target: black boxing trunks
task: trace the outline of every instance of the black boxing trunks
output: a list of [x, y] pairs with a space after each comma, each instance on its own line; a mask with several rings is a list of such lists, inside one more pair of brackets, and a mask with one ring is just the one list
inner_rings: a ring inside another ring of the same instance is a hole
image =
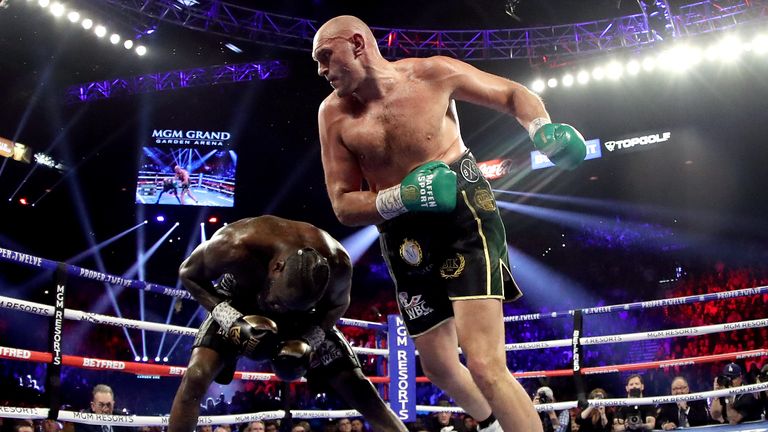
[[[322, 342], [313, 355], [309, 370], [306, 376], [308, 380], [322, 381], [337, 374], [340, 370], [349, 370], [360, 367], [358, 360], [348, 343], [339, 330], [334, 327], [326, 332], [326, 339]], [[238, 349], [226, 336], [225, 332], [209, 314], [198, 330], [193, 347], [206, 347], [214, 350], [221, 356], [224, 366], [214, 380], [218, 383], [224, 385], [229, 384], [233, 378], [239, 354]], [[275, 353], [276, 346], [264, 346], [263, 350], [265, 361]], [[286, 336], [279, 331], [278, 336], [282, 339], [292, 339], [293, 335]]]
[[456, 161], [449, 166], [457, 175], [457, 206], [451, 213], [405, 213], [379, 225], [381, 249], [396, 285], [397, 303], [409, 334], [415, 337], [427, 332], [453, 316], [452, 301], [493, 298], [511, 302], [523, 295], [511, 275], [504, 227], [490, 185], [477, 166], [474, 158], [468, 150]]
[[164, 180], [163, 183], [163, 192], [175, 191], [176, 189], [175, 184], [173, 180]]

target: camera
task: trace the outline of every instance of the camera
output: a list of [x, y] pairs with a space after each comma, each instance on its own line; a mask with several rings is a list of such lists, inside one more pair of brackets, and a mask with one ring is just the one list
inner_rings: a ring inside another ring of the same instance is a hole
[[644, 420], [641, 414], [640, 410], [638, 406], [634, 406], [633, 409], [629, 410], [626, 415], [626, 422], [629, 429], [636, 429], [640, 425], [644, 423]]
[[768, 370], [764, 371], [762, 371], [757, 375], [756, 379], [758, 383], [764, 383], [768, 382]]
[[547, 396], [547, 394], [546, 393], [542, 391], [537, 394], [540, 403], [545, 404], [551, 402]]
[[716, 378], [717, 385], [722, 388], [728, 388], [732, 387], [732, 379], [729, 377], [725, 375], [718, 375]]

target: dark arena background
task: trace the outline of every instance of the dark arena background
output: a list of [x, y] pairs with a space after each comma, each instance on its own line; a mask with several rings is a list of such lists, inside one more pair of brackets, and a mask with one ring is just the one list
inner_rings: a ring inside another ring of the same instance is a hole
[[[56, 262], [119, 277], [108, 282], [68, 274], [63, 302], [66, 309], [195, 329], [206, 315], [194, 301], [122, 285], [128, 279], [179, 289], [178, 266], [196, 245], [227, 223], [246, 217], [269, 214], [313, 223], [343, 242], [355, 261], [352, 302], [345, 318], [385, 323], [387, 315], [397, 313], [394, 287], [381, 255], [375, 227], [353, 228], [340, 225], [331, 208], [324, 183], [317, 124], [317, 106], [331, 91], [310, 55], [312, 35], [325, 20], [340, 14], [354, 14], [372, 26], [387, 59], [447, 55], [528, 86], [542, 97], [553, 121], [574, 125], [588, 142], [588, 158], [574, 171], [551, 167], [534, 150], [527, 133], [512, 117], [465, 103], [458, 103], [462, 135], [492, 184], [505, 225], [513, 273], [525, 296], [505, 306], [505, 316], [542, 315], [512, 319], [506, 325], [507, 344], [569, 340], [553, 347], [508, 350], [508, 365], [532, 398], [540, 386], [550, 386], [557, 402], [575, 401], [597, 386], [611, 398], [626, 398], [625, 381], [632, 372], [642, 375], [646, 396], [669, 396], [672, 377], [686, 376], [692, 393], [713, 391], [713, 380], [731, 360], [742, 367], [745, 385], [768, 381], [768, 373], [759, 374], [768, 354], [768, 221], [768, 3], [764, 0], [651, 1], [581, 0], [481, 0], [470, 2], [347, 2], [324, 0], [282, 2], [195, 0], [2, 0], [0, 6], [0, 282], [0, 407], [35, 407], [89, 412], [92, 388], [101, 382], [114, 388], [117, 411], [142, 416], [167, 416], [180, 379], [160, 370], [187, 366], [193, 338], [175, 333], [99, 323], [97, 318], [64, 319], [60, 345], [62, 355], [121, 362], [118, 368], [96, 361], [65, 364], [53, 380], [49, 361], [55, 327], [52, 320], [18, 301], [56, 305]], [[294, 409], [348, 409], [332, 392], [317, 393], [305, 384], [238, 379], [228, 386], [211, 385], [202, 416]], [[670, 331], [662, 337], [640, 337], [580, 347], [581, 367], [605, 369], [573, 378], [573, 310], [686, 297], [691, 299], [585, 313], [581, 337]], [[365, 327], [340, 326], [354, 347], [386, 348], [386, 337]], [[436, 386], [419, 381], [413, 398], [418, 406], [435, 406], [447, 398]], [[164, 183], [176, 164], [190, 171], [192, 199]], [[387, 377], [386, 356], [358, 354], [367, 376]], [[428, 408], [407, 424], [414, 431], [437, 430]], [[269, 366], [241, 358], [237, 371], [270, 373]], [[334, 430], [336, 419], [312, 418], [312, 430]], [[3, 431], [25, 417], [7, 408]], [[385, 378], [376, 387], [389, 399]], [[718, 325], [714, 330], [683, 330]], [[39, 257], [53, 264], [41, 269]]]

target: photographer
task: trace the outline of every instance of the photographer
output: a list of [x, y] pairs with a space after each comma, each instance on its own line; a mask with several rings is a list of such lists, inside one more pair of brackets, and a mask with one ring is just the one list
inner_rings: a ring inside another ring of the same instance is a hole
[[[569, 430], [570, 422], [570, 415], [567, 409], [559, 412], [559, 416], [554, 410], [544, 411], [538, 413], [542, 423], [544, 432], [564, 432]], [[537, 390], [532, 400], [534, 405], [543, 404], [550, 404], [556, 402], [551, 388], [544, 386]]]
[[[613, 411], [606, 411], [606, 406], [601, 406], [595, 407], [590, 405], [578, 414], [575, 419], [575, 423], [579, 426], [579, 432], [608, 432], [612, 430], [613, 420]], [[602, 399], [606, 398], [606, 392], [600, 388], [595, 388], [588, 394], [588, 399]]]
[[[620, 432], [628, 430], [635, 431], [640, 431], [644, 430], [648, 431], [653, 429], [655, 425], [655, 411], [653, 407], [642, 405], [631, 405], [622, 407], [618, 410], [613, 425], [613, 432]], [[625, 388], [627, 392], [628, 398], [639, 398], [643, 397], [644, 384], [640, 375], [634, 374], [628, 378]]]
[[[657, 414], [657, 429], [670, 430], [680, 427], [703, 426], [711, 423], [705, 400], [694, 400], [689, 402], [681, 401], [660, 405]], [[672, 380], [671, 387], [671, 395], [682, 395], [691, 393], [686, 379], [681, 376], [677, 376]]]
[[[738, 424], [743, 422], [761, 420], [762, 406], [754, 394], [748, 393], [733, 396], [716, 398], [712, 400], [710, 411], [712, 419], [717, 423], [721, 423]], [[730, 363], [725, 366], [722, 374], [715, 378], [713, 387], [715, 391], [726, 388], [738, 387], [744, 385], [743, 380], [741, 367], [734, 363]]]
[[[757, 394], [760, 402], [761, 402], [762, 410], [764, 418], [768, 418], [768, 392], [762, 391]], [[768, 382], [768, 362], [762, 368], [756, 379], [758, 383], [764, 383]]]

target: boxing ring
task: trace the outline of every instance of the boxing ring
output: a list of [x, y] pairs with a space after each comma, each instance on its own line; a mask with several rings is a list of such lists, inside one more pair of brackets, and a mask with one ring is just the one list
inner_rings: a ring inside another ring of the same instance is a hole
[[[33, 351], [16, 347], [0, 346], [0, 359], [49, 364], [46, 389], [50, 400], [48, 408], [33, 408], [0, 406], [0, 417], [26, 419], [55, 419], [66, 422], [126, 426], [164, 426], [168, 424], [168, 416], [108, 415], [61, 410], [58, 380], [61, 366], [167, 377], [182, 377], [186, 367], [66, 355], [62, 353], [63, 333], [63, 320], [83, 321], [95, 325], [105, 325], [194, 337], [198, 329], [160, 323], [134, 320], [64, 308], [67, 285], [74, 279], [83, 279], [190, 300], [192, 296], [185, 290], [125, 278], [0, 248], [0, 260], [55, 273], [55, 289], [51, 291], [51, 305], [0, 296], [0, 308], [18, 311], [51, 318], [50, 352]], [[561, 410], [587, 406], [624, 406], [649, 405], [723, 397], [768, 390], [768, 382], [731, 388], [672, 396], [657, 396], [627, 399], [617, 398], [586, 400], [582, 376], [589, 375], [683, 367], [719, 362], [768, 357], [767, 348], [703, 356], [592, 367], [582, 366], [584, 347], [608, 344], [704, 335], [753, 328], [768, 327], [768, 318], [673, 329], [587, 337], [583, 337], [583, 316], [609, 314], [634, 310], [640, 311], [670, 306], [756, 296], [768, 294], [768, 285], [738, 290], [564, 311], [511, 316], [503, 318], [506, 323], [560, 318], [573, 319], [573, 334], [562, 339], [506, 344], [506, 351], [521, 351], [570, 346], [573, 355], [570, 369], [512, 373], [518, 379], [553, 377], [573, 377], [579, 400], [535, 405], [538, 411]], [[416, 412], [427, 413], [446, 411], [463, 412], [457, 407], [415, 405], [415, 384], [429, 382], [425, 377], [415, 377], [415, 351], [400, 318], [392, 314], [386, 324], [343, 318], [338, 325], [358, 327], [385, 334], [388, 349], [353, 347], [355, 354], [384, 356], [388, 359], [387, 376], [368, 376], [372, 383], [389, 385], [389, 405], [398, 416], [405, 421], [413, 421]], [[277, 410], [229, 415], [200, 416], [198, 425], [232, 424], [258, 420], [272, 420], [285, 418], [286, 410]], [[355, 410], [289, 410], [293, 419], [332, 418], [360, 416]], [[733, 426], [727, 425], [695, 427], [728, 431], [768, 431], [768, 421]], [[272, 373], [236, 371], [234, 379], [246, 381], [278, 381]]]
[[[197, 204], [191, 202], [184, 205], [204, 205], [226, 207], [231, 207], [234, 201], [235, 177], [216, 176], [202, 173], [195, 173], [190, 176], [190, 188], [201, 203]], [[140, 171], [137, 179], [136, 202], [143, 204], [157, 204], [180, 205], [175, 198], [181, 192], [179, 184], [174, 184], [175, 195], [163, 190], [163, 180], [173, 178], [173, 174], [153, 171]], [[159, 202], [155, 202], [161, 193], [165, 191]]]

